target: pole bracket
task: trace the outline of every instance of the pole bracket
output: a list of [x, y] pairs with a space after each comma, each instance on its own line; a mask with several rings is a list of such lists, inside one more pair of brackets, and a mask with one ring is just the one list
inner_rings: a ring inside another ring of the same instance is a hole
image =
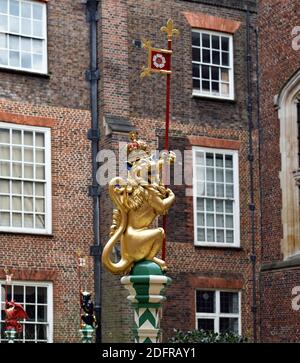
[[94, 69], [92, 70], [87, 70], [86, 73], [86, 80], [89, 81], [96, 81], [100, 79], [100, 74], [99, 69]]
[[90, 247], [90, 256], [100, 257], [102, 253], [102, 246], [100, 245], [93, 245], [91, 246]]
[[93, 186], [89, 186], [89, 196], [92, 197], [99, 197], [100, 195], [100, 189], [99, 185], [91, 185]]
[[92, 141], [99, 141], [100, 137], [100, 134], [99, 129], [89, 129], [87, 133], [87, 138]]

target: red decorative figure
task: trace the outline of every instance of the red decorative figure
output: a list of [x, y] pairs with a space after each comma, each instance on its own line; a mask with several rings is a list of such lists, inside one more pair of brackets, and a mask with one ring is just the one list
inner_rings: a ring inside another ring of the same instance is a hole
[[22, 305], [14, 302], [15, 301], [9, 301], [11, 302], [6, 301], [5, 310], [6, 317], [5, 320], [6, 326], [5, 330], [14, 330], [19, 333], [22, 332], [22, 326], [19, 321], [19, 320], [28, 319], [28, 316]]

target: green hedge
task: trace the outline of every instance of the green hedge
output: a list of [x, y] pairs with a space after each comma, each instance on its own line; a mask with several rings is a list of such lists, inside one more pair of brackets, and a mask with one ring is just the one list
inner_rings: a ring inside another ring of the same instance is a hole
[[203, 330], [199, 330], [187, 331], [186, 332], [174, 329], [174, 336], [169, 339], [169, 343], [247, 343], [247, 338], [231, 333], [226, 333], [220, 334], [222, 333], [207, 332]]

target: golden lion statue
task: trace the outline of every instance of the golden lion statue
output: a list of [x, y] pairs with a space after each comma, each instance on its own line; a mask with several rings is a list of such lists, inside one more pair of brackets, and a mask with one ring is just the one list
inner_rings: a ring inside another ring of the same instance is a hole
[[[147, 144], [140, 140], [137, 140], [137, 133], [133, 131], [130, 135], [132, 142], [127, 145], [128, 163], [130, 167], [127, 180], [117, 177], [111, 180], [109, 184], [109, 194], [116, 208], [113, 212], [113, 222], [111, 229], [110, 238], [104, 248], [102, 256], [102, 261], [105, 267], [111, 272], [115, 274], [125, 274], [129, 273], [134, 263], [143, 260], [151, 260], [159, 265], [163, 270], [167, 268], [164, 261], [156, 257], [162, 246], [165, 234], [163, 228], [150, 228], [152, 224], [158, 215], [165, 215], [174, 202], [175, 196], [173, 192], [162, 184], [161, 177], [162, 167], [167, 162], [172, 164], [175, 160], [175, 154], [171, 152], [165, 154], [155, 162], [149, 151]], [[121, 260], [116, 263], [112, 262], [111, 255], [115, 246], [120, 241]]]

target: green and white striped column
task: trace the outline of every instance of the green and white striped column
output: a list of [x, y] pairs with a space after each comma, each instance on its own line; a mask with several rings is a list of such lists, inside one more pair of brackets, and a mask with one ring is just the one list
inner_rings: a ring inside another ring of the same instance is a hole
[[93, 336], [94, 330], [90, 325], [85, 324], [80, 330], [81, 340], [82, 343], [92, 343]]
[[160, 342], [161, 337], [160, 322], [160, 318], [162, 302], [166, 299], [164, 292], [165, 287], [171, 283], [171, 278], [164, 275], [159, 265], [158, 265], [152, 261], [144, 260], [135, 264], [129, 276], [125, 276], [121, 278], [121, 282], [130, 293], [130, 295], [126, 298], [131, 302], [134, 309], [134, 318], [135, 324], [133, 331], [135, 343], [156, 343]]
[[9, 330], [5, 330], [5, 336], [8, 340], [8, 343], [14, 343], [14, 341], [16, 337], [17, 333], [15, 329], [7, 329]]

